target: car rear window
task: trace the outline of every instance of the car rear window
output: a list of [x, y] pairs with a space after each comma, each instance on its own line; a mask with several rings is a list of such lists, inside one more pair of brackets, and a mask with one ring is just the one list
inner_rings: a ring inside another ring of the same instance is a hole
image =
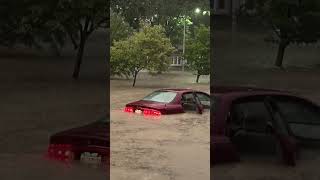
[[156, 91], [143, 98], [142, 100], [158, 102], [163, 103], [171, 103], [169, 102], [173, 101], [177, 94], [176, 92], [166, 91]]

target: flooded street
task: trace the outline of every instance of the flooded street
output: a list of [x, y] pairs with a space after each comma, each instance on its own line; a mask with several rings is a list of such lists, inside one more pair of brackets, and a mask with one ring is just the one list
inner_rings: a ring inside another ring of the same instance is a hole
[[45, 179], [52, 180], [61, 179], [59, 180], [82, 179], [84, 180], [89, 179], [101, 179], [105, 180], [107, 175], [105, 169], [96, 169], [92, 167], [87, 167], [86, 165], [76, 164], [68, 165], [56, 162], [46, 160], [37, 153], [29, 153], [27, 154], [18, 154], [20, 155], [12, 154], [1, 154], [0, 158], [1, 158], [0, 164], [1, 168], [0, 175], [1, 173], [1, 179], [7, 180], [36, 179], [40, 180]]
[[199, 179], [203, 180], [210, 179], [210, 169], [209, 158], [210, 142], [209, 114], [208, 110], [201, 115], [194, 113], [187, 113], [171, 115], [163, 115], [160, 117], [146, 117], [142, 115], [131, 114], [123, 112], [123, 107], [129, 102], [140, 99], [155, 90], [162, 88], [191, 88], [209, 92], [208, 77], [202, 78], [203, 83], [197, 84], [193, 83], [195, 77], [191, 74], [178, 72], [172, 72], [156, 77], [151, 77], [146, 74], [142, 74], [137, 82], [137, 87], [130, 87], [130, 82], [123, 80], [111, 80], [111, 157], [111, 179], [122, 180], [172, 180]]
[[72, 47], [68, 50], [68, 54], [62, 57], [49, 57], [46, 55], [38, 55], [31, 53], [29, 49], [20, 51], [8, 51], [0, 48], [0, 97], [1, 101], [0, 106], [0, 180], [41, 180], [45, 179], [52, 180], [68, 180], [72, 179], [81, 180], [95, 179], [100, 180], [107, 180], [107, 173], [106, 169], [90, 167], [77, 163], [67, 166], [63, 164], [48, 160], [44, 158], [48, 145], [50, 136], [57, 132], [71, 128], [94, 122], [102, 116], [106, 114], [106, 86], [104, 62], [105, 56], [103, 49], [105, 43], [102, 37], [98, 37], [102, 41], [89, 42], [81, 73], [79, 80], [75, 81], [71, 78], [74, 61]]

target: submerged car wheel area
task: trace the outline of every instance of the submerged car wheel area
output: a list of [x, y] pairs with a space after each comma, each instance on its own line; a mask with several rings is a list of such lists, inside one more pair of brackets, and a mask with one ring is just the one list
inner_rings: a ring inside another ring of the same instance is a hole
[[258, 154], [270, 154], [276, 156], [281, 157], [281, 161], [288, 165], [295, 165], [298, 157], [300, 147], [304, 144], [318, 142], [320, 139], [320, 107], [305, 99], [288, 92], [272, 90], [241, 87], [213, 87], [213, 120], [211, 123], [211, 164], [216, 164], [226, 162], [240, 161], [243, 153]]
[[142, 99], [138, 101], [132, 102], [127, 104], [124, 109], [125, 112], [141, 114], [146, 115], [159, 116], [163, 114], [174, 114], [188, 112], [196, 112], [200, 114], [206, 109], [210, 109], [210, 96], [206, 93], [189, 89], [162, 89], [153, 92]]
[[110, 149], [109, 138], [109, 120], [106, 118], [102, 118], [97, 121], [84, 126], [75, 128], [60, 132], [55, 134], [50, 137], [49, 144], [46, 156], [47, 158], [64, 162], [72, 162], [75, 160], [85, 163], [100, 165], [107, 165], [109, 158]]

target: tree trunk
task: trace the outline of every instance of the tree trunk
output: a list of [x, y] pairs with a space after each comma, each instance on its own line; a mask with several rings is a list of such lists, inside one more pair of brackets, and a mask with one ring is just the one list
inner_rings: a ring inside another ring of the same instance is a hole
[[281, 40], [279, 44], [278, 50], [277, 57], [275, 64], [275, 66], [282, 68], [283, 68], [283, 61], [285, 50], [287, 46], [287, 43], [283, 40]]
[[77, 54], [76, 60], [74, 68], [73, 77], [74, 79], [78, 79], [80, 71], [80, 69], [83, 57], [84, 51], [84, 49], [86, 41], [85, 37], [81, 37], [79, 48]]
[[197, 84], [199, 82], [200, 74], [197, 74], [196, 81]]
[[136, 83], [136, 79], [139, 71], [135, 71], [134, 74], [134, 79], [132, 87], [134, 87]]

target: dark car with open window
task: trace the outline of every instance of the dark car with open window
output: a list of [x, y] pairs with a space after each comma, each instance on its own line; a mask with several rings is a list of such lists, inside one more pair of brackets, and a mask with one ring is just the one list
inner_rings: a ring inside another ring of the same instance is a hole
[[153, 115], [172, 114], [188, 112], [197, 112], [201, 114], [205, 109], [210, 109], [210, 95], [204, 92], [194, 90], [190, 89], [174, 89], [161, 89], [153, 92], [142, 99], [137, 101], [126, 104], [124, 112], [129, 112], [147, 115]]
[[213, 106], [212, 110], [211, 133], [211, 163], [214, 164], [241, 160], [241, 153], [273, 153], [280, 156], [282, 161], [289, 165], [295, 165], [301, 147], [312, 144], [318, 144], [320, 139], [320, 107], [311, 101], [292, 93], [283, 91], [245, 87], [216, 87], [212, 87], [212, 101]]

